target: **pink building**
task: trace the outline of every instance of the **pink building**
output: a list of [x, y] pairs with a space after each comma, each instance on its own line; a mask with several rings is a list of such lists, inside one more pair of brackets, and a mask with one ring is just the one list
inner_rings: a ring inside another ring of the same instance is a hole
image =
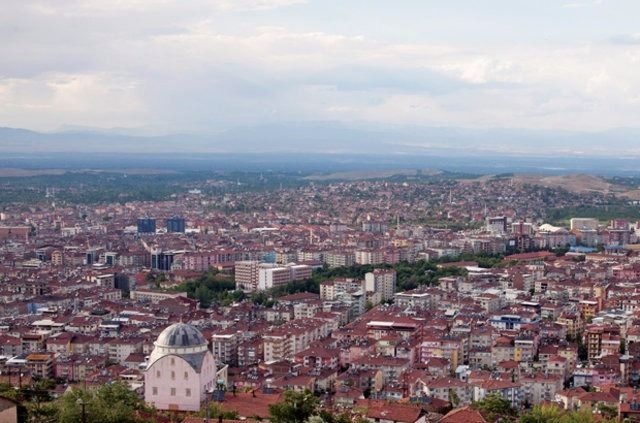
[[154, 350], [150, 356], [145, 375], [145, 401], [160, 410], [189, 411], [199, 411], [201, 403], [205, 398], [207, 391], [215, 387], [217, 370], [213, 355], [208, 348], [208, 343], [198, 329], [190, 325], [182, 323], [177, 323], [168, 327], [162, 332], [154, 343]]

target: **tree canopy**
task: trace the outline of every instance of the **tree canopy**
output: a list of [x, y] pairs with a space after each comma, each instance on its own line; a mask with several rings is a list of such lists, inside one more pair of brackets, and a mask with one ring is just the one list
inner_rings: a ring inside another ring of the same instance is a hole
[[283, 401], [269, 406], [270, 420], [273, 423], [304, 423], [312, 416], [317, 415], [318, 398], [314, 396], [312, 392], [306, 390], [305, 392], [285, 391]]

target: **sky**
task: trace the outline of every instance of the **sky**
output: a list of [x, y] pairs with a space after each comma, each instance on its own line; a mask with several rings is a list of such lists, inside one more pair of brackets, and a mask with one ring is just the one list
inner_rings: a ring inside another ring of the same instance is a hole
[[50, 131], [76, 127], [109, 128], [138, 128], [152, 132], [215, 133], [232, 127], [291, 122], [325, 121], [381, 125], [406, 125], [599, 131], [615, 128], [640, 126], [640, 3], [636, 0], [466, 0], [0, 0], [0, 126]]

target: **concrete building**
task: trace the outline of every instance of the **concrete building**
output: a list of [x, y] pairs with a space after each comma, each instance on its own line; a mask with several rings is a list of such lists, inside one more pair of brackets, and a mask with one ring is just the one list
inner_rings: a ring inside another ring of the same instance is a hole
[[570, 218], [570, 231], [583, 231], [587, 230], [590, 231], [594, 231], [598, 229], [599, 223], [597, 219], [593, 218]]
[[355, 262], [355, 255], [353, 252], [345, 251], [330, 251], [324, 255], [324, 261], [330, 268], [339, 267], [352, 266]]
[[285, 266], [279, 266], [271, 264], [261, 264], [258, 269], [258, 289], [263, 290], [285, 285], [294, 281], [300, 281], [311, 277], [312, 273], [312, 269], [311, 266], [290, 264]]
[[396, 271], [392, 269], [376, 269], [372, 272], [370, 272], [365, 275], [365, 288], [367, 292], [379, 292], [383, 301], [392, 299], [394, 295], [396, 287]]
[[235, 263], [235, 279], [237, 288], [247, 292], [252, 292], [258, 290], [259, 270], [260, 262], [253, 260], [246, 260], [244, 261], [239, 261]]
[[488, 217], [486, 220], [486, 230], [491, 233], [496, 235], [505, 234], [507, 231], [507, 216], [499, 216], [497, 217]]
[[138, 289], [130, 292], [130, 298], [133, 300], [144, 301], [148, 301], [152, 303], [157, 303], [163, 300], [168, 299], [174, 299], [180, 297], [187, 298], [187, 293], [183, 292], [160, 291], [156, 291], [145, 289]]

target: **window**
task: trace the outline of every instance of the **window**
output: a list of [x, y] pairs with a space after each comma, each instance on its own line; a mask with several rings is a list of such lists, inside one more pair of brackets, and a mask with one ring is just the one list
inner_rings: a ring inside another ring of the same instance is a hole
[[187, 380], [188, 380], [188, 373], [186, 370], [184, 373], [184, 379]]
[[171, 388], [170, 393], [171, 396], [175, 396], [176, 394], [176, 388]]
[[191, 395], [191, 390], [190, 388], [186, 388], [186, 389], [185, 393], [187, 397], [190, 397]]
[[170, 358], [170, 363], [172, 366], [175, 365], [175, 358], [173, 357]]
[[158, 389], [157, 387], [153, 387], [152, 390], [152, 395], [156, 396], [157, 394], [158, 396]]
[[161, 377], [161, 373], [158, 369], [156, 372], [156, 377], [159, 378]]
[[171, 371], [171, 379], [174, 380], [175, 380], [175, 371]]

